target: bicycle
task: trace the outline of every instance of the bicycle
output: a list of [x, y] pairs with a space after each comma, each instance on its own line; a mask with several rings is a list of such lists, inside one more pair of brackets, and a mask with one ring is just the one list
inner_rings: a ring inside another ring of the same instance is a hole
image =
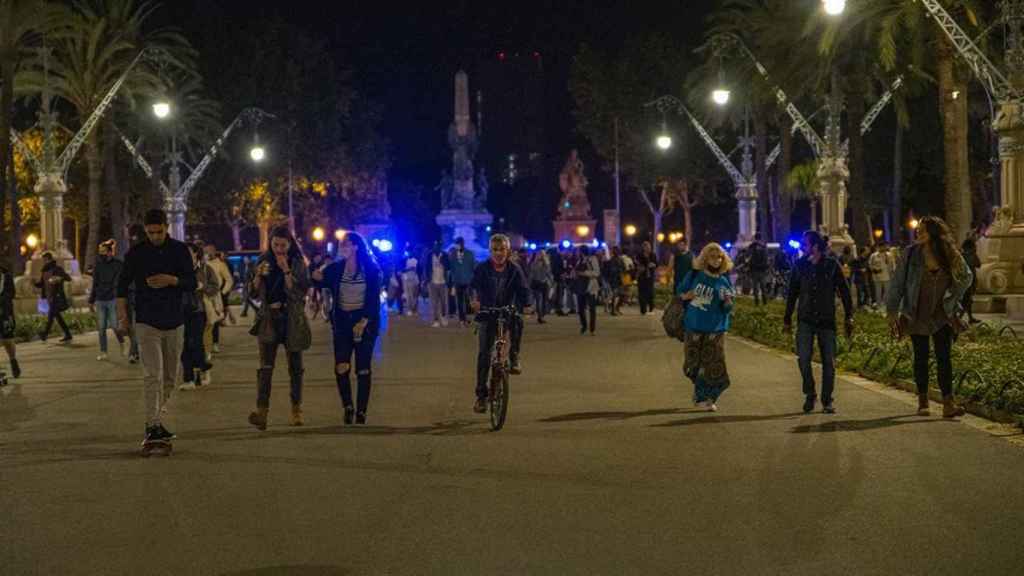
[[481, 308], [478, 319], [481, 315], [484, 319], [493, 319], [496, 323], [495, 339], [491, 351], [491, 376], [489, 382], [488, 400], [491, 425], [493, 431], [499, 431], [503, 426], [507, 416], [509, 400], [509, 382], [510, 366], [509, 351], [510, 343], [508, 325], [519, 313], [514, 306]]

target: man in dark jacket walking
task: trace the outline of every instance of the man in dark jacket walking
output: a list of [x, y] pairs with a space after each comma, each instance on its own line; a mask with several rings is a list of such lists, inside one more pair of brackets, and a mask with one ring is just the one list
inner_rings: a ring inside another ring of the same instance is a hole
[[763, 242], [761, 233], [757, 233], [754, 237], [754, 241], [748, 246], [749, 262], [749, 270], [755, 305], [763, 305], [767, 303], [767, 295], [766, 293], [768, 274], [770, 270], [770, 261], [767, 248]]
[[787, 334], [792, 333], [792, 313], [797, 308], [798, 329], [796, 338], [798, 355], [798, 363], [802, 377], [805, 397], [804, 412], [812, 412], [817, 398], [811, 362], [815, 337], [818, 342], [822, 365], [822, 401], [824, 413], [834, 414], [833, 394], [835, 378], [836, 322], [835, 298], [838, 293], [842, 301], [845, 314], [845, 330], [848, 338], [852, 336], [853, 326], [853, 307], [848, 285], [843, 275], [840, 264], [834, 257], [827, 255], [827, 245], [823, 237], [815, 231], [807, 231], [802, 239], [805, 256], [798, 260], [792, 270], [784, 320], [784, 329]]
[[71, 342], [72, 336], [62, 316], [62, 312], [70, 307], [64, 288], [64, 283], [72, 281], [70, 276], [59, 266], [50, 252], [46, 252], [41, 256], [44, 264], [40, 280], [36, 282], [36, 286], [41, 289], [43, 297], [47, 300], [48, 308], [47, 323], [44, 330], [40, 334], [40, 340], [46, 341], [55, 320], [63, 331], [65, 336], [59, 342], [64, 343]]
[[455, 246], [451, 251], [448, 258], [450, 267], [450, 274], [455, 293], [456, 309], [460, 323], [464, 326], [469, 326], [467, 315], [469, 303], [469, 294], [476, 266], [475, 255], [470, 251], [465, 249], [464, 239], [460, 237], [455, 239]]
[[107, 360], [108, 353], [107, 329], [114, 329], [116, 337], [120, 345], [121, 356], [125, 356], [127, 352], [125, 338], [116, 332], [116, 296], [117, 284], [124, 264], [114, 256], [114, 240], [109, 240], [100, 244], [98, 248], [98, 255], [93, 272], [93, 284], [88, 301], [90, 306], [96, 313], [100, 352], [96, 360]]

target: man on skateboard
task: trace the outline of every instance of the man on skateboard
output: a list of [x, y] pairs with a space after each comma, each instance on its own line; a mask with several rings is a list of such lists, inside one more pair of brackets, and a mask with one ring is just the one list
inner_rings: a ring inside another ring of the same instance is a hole
[[147, 240], [130, 249], [125, 258], [124, 267], [118, 281], [117, 296], [118, 332], [123, 335], [128, 333], [130, 326], [128, 307], [129, 288], [134, 284], [136, 330], [144, 373], [146, 427], [143, 452], [148, 454], [149, 447], [168, 445], [174, 435], [161, 424], [162, 409], [176, 385], [181, 371], [181, 354], [184, 318], [183, 294], [196, 290], [196, 281], [190, 253], [185, 244], [168, 236], [167, 216], [162, 210], [154, 209], [145, 213], [144, 224]]

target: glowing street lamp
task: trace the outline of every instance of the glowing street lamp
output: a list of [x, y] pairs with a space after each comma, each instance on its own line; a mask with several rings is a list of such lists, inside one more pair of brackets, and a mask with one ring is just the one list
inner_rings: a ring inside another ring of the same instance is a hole
[[576, 232], [579, 237], [585, 237], [589, 235], [590, 231], [590, 227], [585, 225], [581, 225], [576, 228]]
[[318, 242], [322, 242], [325, 238], [325, 234], [324, 229], [320, 227], [316, 227], [312, 232], [312, 236], [314, 240]]
[[25, 238], [25, 243], [28, 248], [33, 250], [39, 245], [39, 241], [38, 237], [34, 234], [30, 234]]
[[846, 7], [846, 0], [821, 0], [826, 13], [831, 16], [837, 16], [843, 13]]
[[665, 234], [663, 233], [658, 233], [656, 237], [659, 243], [664, 242], [665, 238]]
[[160, 101], [152, 104], [152, 109], [154, 114], [157, 118], [162, 120], [167, 118], [171, 111], [171, 107], [169, 102], [164, 101]]
[[344, 240], [347, 234], [347, 231], [339, 228], [334, 233], [335, 237], [339, 242]]
[[875, 230], [874, 231], [874, 236], [877, 240], [878, 239], [882, 238], [884, 233], [882, 229], [877, 229]]
[[918, 219], [915, 218], [910, 220], [909, 224], [910, 228], [914, 230], [918, 229], [920, 222]]
[[265, 158], [265, 149], [261, 146], [257, 144], [250, 151], [250, 155], [251, 159], [255, 162], [262, 162]]
[[712, 99], [714, 103], [720, 106], [724, 106], [729, 102], [731, 94], [730, 90], [724, 88], [721, 88], [713, 90], [712, 95]]
[[627, 237], [632, 237], [636, 235], [637, 231], [637, 230], [636, 226], [630, 224], [630, 225], [625, 226], [624, 231]]
[[671, 148], [673, 142], [671, 136], [663, 134], [657, 137], [656, 142], [657, 147], [662, 150], [667, 150]]

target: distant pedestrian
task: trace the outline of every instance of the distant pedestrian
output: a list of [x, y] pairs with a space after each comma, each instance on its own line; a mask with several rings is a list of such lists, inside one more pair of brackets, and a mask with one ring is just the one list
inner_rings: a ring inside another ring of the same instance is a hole
[[579, 248], [577, 262], [574, 269], [574, 277], [573, 284], [577, 302], [576, 306], [581, 325], [580, 334], [584, 334], [589, 330], [590, 334], [594, 336], [596, 329], [596, 312], [599, 289], [600, 265], [596, 256], [592, 254], [589, 247], [584, 245]]
[[261, 303], [252, 332], [258, 339], [260, 366], [257, 372], [257, 397], [256, 410], [249, 415], [248, 422], [263, 431], [267, 426], [272, 383], [278, 348], [285, 347], [290, 383], [291, 415], [290, 422], [294, 427], [303, 425], [302, 397], [304, 368], [302, 353], [311, 346], [311, 332], [305, 313], [305, 299], [311, 281], [305, 261], [287, 227], [276, 227], [271, 234], [270, 250], [260, 257], [256, 264], [256, 272], [252, 280], [252, 291], [257, 294]]
[[427, 282], [432, 315], [432, 327], [447, 326], [448, 322], [447, 318], [448, 296], [450, 277], [450, 266], [447, 254], [443, 251], [441, 242], [437, 241], [430, 252], [424, 256], [424, 260], [421, 264], [424, 268], [421, 275]]
[[11, 373], [14, 378], [20, 378], [21, 374], [20, 366], [16, 358], [16, 317], [14, 311], [14, 302], [15, 294], [14, 275], [9, 272], [6, 267], [0, 264], [0, 339], [10, 361]]
[[[344, 410], [343, 420], [345, 424], [366, 424], [368, 406], [372, 387], [372, 357], [380, 326], [380, 310], [381, 270], [363, 237], [355, 233], [348, 233], [339, 246], [340, 259], [325, 268], [313, 272], [312, 277], [318, 286], [329, 288], [332, 293], [332, 301], [336, 303], [331, 312], [332, 318], [336, 383]], [[351, 382], [351, 370], [354, 355], [357, 383], [357, 397], [353, 406]]]
[[868, 269], [869, 249], [861, 246], [858, 256], [852, 260], [851, 268], [856, 296], [855, 300], [858, 308], [865, 307], [870, 303], [871, 297], [869, 294]]
[[734, 290], [728, 276], [733, 263], [718, 243], [710, 243], [704, 247], [699, 256], [693, 264], [693, 270], [680, 282], [681, 298], [688, 303], [684, 320], [685, 332], [685, 355], [684, 374], [694, 382], [694, 404], [712, 411], [717, 411], [717, 400], [730, 384], [725, 357], [725, 336], [730, 327], [733, 304]]
[[611, 251], [611, 255], [603, 265], [602, 270], [602, 275], [608, 288], [608, 300], [606, 304], [608, 313], [612, 316], [617, 316], [621, 314], [620, 310], [622, 301], [622, 295], [623, 277], [625, 269], [622, 258], [621, 248], [618, 246], [614, 246]]
[[752, 243], [747, 247], [749, 274], [755, 305], [763, 305], [767, 304], [767, 285], [768, 275], [770, 271], [770, 261], [767, 248], [760, 233], [756, 233]]
[[947, 419], [962, 415], [965, 411], [954, 402], [951, 351], [954, 338], [965, 327], [962, 321], [962, 299], [971, 284], [973, 275], [968, 263], [956, 248], [951, 232], [944, 221], [936, 217], [925, 217], [920, 220], [914, 243], [896, 269], [895, 276], [886, 304], [887, 315], [895, 337], [911, 336], [914, 354], [914, 376], [919, 398], [918, 415], [930, 415], [928, 392], [930, 365], [929, 340], [933, 341], [937, 378], [944, 402], [943, 415]]
[[116, 333], [117, 324], [116, 317], [116, 294], [118, 281], [124, 264], [118, 259], [114, 257], [114, 240], [109, 240], [99, 244], [97, 260], [93, 272], [93, 283], [88, 300], [90, 306], [96, 314], [98, 335], [100, 352], [96, 359], [102, 361], [108, 358], [108, 352], [107, 329], [113, 330], [119, 343], [121, 356], [126, 356], [128, 352], [126, 338]]
[[44, 329], [39, 336], [42, 341], [46, 341], [55, 320], [63, 331], [64, 337], [59, 341], [64, 344], [72, 341], [72, 335], [61, 313], [71, 308], [63, 283], [72, 281], [70, 276], [59, 266], [50, 252], [45, 252], [42, 256], [43, 266], [40, 280], [36, 282], [36, 286], [41, 289], [43, 296], [47, 302], [48, 306], [47, 322]]
[[657, 265], [657, 258], [653, 252], [651, 242], [645, 241], [642, 246], [641, 252], [637, 259], [637, 274], [638, 296], [641, 315], [646, 315], [649, 311], [653, 312], [654, 308], [654, 295]]
[[565, 263], [560, 253], [557, 248], [552, 247], [547, 250], [552, 274], [555, 283], [554, 290], [554, 311], [557, 316], [566, 316], [564, 301], [566, 290], [566, 274]]
[[981, 322], [973, 316], [973, 305], [974, 295], [976, 291], [978, 274], [982, 264], [978, 255], [977, 240], [977, 234], [972, 232], [972, 234], [966, 238], [962, 244], [962, 254], [972, 272], [971, 283], [963, 297], [962, 306], [968, 317], [969, 323], [973, 324]]
[[167, 441], [175, 436], [162, 425], [161, 416], [165, 405], [178, 381], [181, 368], [180, 355], [182, 346], [184, 317], [182, 302], [184, 294], [195, 290], [196, 284], [192, 258], [185, 244], [168, 236], [166, 212], [154, 208], [146, 213], [144, 219], [146, 241], [132, 247], [126, 255], [117, 290], [118, 328], [122, 335], [128, 334], [131, 326], [128, 305], [129, 288], [134, 284], [135, 325], [144, 373], [146, 424], [146, 441]]
[[195, 390], [197, 386], [207, 385], [211, 383], [210, 372], [213, 366], [209, 362], [204, 339], [207, 323], [207, 308], [204, 302], [206, 298], [219, 296], [219, 279], [215, 270], [204, 261], [203, 248], [197, 244], [188, 244], [196, 281], [196, 290], [183, 293], [184, 323], [183, 346], [181, 357], [182, 369], [182, 383], [178, 390]]
[[407, 253], [402, 270], [402, 285], [405, 302], [405, 312], [406, 316], [413, 316], [418, 313], [419, 291], [419, 287], [420, 283], [418, 270], [419, 266], [419, 260], [410, 253]]
[[878, 251], [872, 254], [869, 260], [869, 265], [875, 286], [875, 301], [880, 305], [884, 304], [887, 300], [887, 296], [889, 285], [895, 266], [889, 247], [885, 242], [881, 242]]
[[548, 295], [552, 288], [554, 282], [549, 260], [546, 252], [542, 250], [538, 250], [534, 255], [532, 261], [529, 266], [529, 275], [530, 287], [533, 294], [534, 306], [536, 311], [538, 323], [545, 324], [544, 316], [548, 313]]
[[460, 237], [455, 239], [455, 245], [449, 255], [449, 261], [451, 272], [451, 278], [455, 293], [456, 310], [459, 322], [464, 326], [469, 326], [469, 319], [470, 287], [472, 283], [474, 271], [476, 267], [476, 261], [474, 253], [466, 249], [464, 239]]
[[824, 413], [835, 414], [834, 401], [836, 337], [835, 308], [836, 294], [841, 298], [845, 314], [845, 329], [848, 339], [853, 334], [853, 307], [847, 282], [843, 276], [840, 264], [834, 257], [828, 255], [828, 249], [824, 239], [817, 231], [807, 231], [803, 237], [803, 249], [805, 256], [799, 259], [792, 270], [784, 319], [784, 331], [788, 334], [792, 333], [792, 313], [797, 310], [798, 329], [796, 337], [799, 366], [803, 382], [803, 392], [805, 396], [804, 413], [814, 410], [817, 397], [812, 366], [814, 340], [818, 341], [822, 366], [822, 391], [821, 397]]
[[242, 292], [243, 308], [239, 317], [247, 317], [249, 308], [251, 307], [256, 308], [252, 300], [252, 295], [250, 291], [251, 283], [248, 281], [251, 277], [253, 273], [252, 268], [252, 260], [249, 256], [245, 256], [242, 260], [241, 270], [239, 276], [242, 281]]

